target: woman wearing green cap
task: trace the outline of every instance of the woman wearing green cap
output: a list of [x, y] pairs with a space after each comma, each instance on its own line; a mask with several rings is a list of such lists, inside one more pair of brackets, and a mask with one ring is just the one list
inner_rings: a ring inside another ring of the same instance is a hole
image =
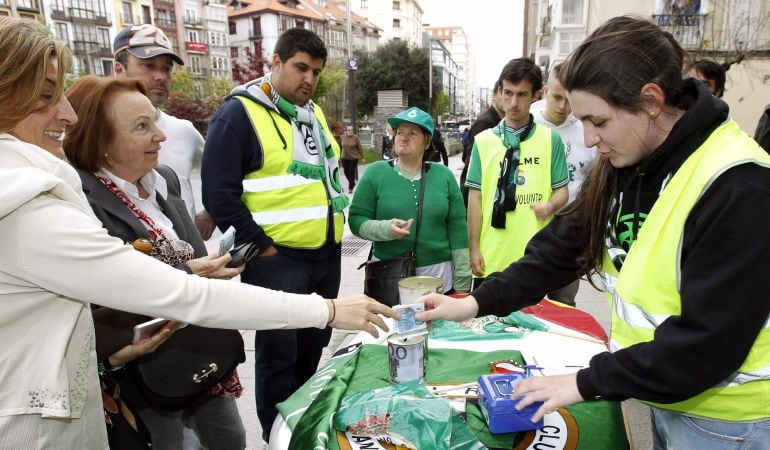
[[[360, 180], [350, 208], [350, 228], [356, 236], [373, 241], [372, 260], [383, 260], [412, 251], [417, 236], [416, 254], [417, 275], [433, 276], [442, 279], [444, 292], [467, 292], [470, 287], [471, 276], [469, 263], [466, 213], [459, 187], [452, 172], [446, 167], [429, 161], [432, 151], [433, 121], [430, 115], [419, 108], [412, 107], [386, 120], [395, 131], [393, 151], [397, 157], [389, 161], [380, 161], [370, 165]], [[417, 223], [420, 188], [425, 183], [419, 227]]]

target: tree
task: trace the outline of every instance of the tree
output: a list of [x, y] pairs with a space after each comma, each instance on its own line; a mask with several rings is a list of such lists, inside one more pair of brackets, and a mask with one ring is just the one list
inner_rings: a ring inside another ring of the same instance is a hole
[[[261, 77], [265, 74], [264, 69], [268, 62], [267, 60], [260, 55], [256, 55], [250, 48], [246, 48], [244, 51], [246, 58], [246, 64], [240, 64], [237, 60], [233, 60], [232, 69], [232, 74], [234, 82], [239, 85]], [[261, 46], [261, 41], [257, 41], [256, 45]]]
[[[427, 49], [410, 48], [405, 42], [392, 40], [372, 53], [358, 55], [359, 67], [356, 74], [356, 80], [357, 106], [359, 114], [371, 114], [376, 106], [378, 90], [405, 90], [408, 96], [408, 102], [410, 106], [416, 106], [428, 111], [428, 94], [429, 88], [428, 77], [429, 65]], [[441, 89], [440, 78], [436, 76], [434, 67], [433, 82], [433, 89], [434, 103]]]
[[439, 117], [449, 112], [450, 102], [450, 98], [447, 94], [441, 91], [434, 95], [434, 99], [433, 116], [435, 118]]
[[183, 119], [190, 120], [199, 132], [205, 137], [209, 119], [222, 104], [224, 98], [231, 89], [231, 84], [227, 79], [215, 77], [208, 77], [202, 80], [193, 80], [188, 72], [184, 70], [179, 70], [173, 74], [171, 89], [171, 93], [163, 109], [170, 115]]

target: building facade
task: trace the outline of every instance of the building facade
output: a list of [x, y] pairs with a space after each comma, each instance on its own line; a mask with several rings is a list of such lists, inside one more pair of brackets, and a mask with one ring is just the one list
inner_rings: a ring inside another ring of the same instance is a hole
[[630, 14], [645, 17], [673, 35], [692, 59], [710, 59], [729, 66], [724, 100], [730, 105], [732, 116], [747, 133], [752, 134], [765, 104], [770, 103], [770, 20], [770, 3], [762, 0], [711, 0], [689, 1], [667, 0], [641, 0], [633, 2], [612, 2], [593, 0], [527, 0], [529, 11], [525, 42], [528, 43], [526, 51], [545, 71], [567, 58], [586, 36], [607, 20], [616, 16]]
[[382, 30], [380, 40], [384, 43], [393, 39], [405, 41], [411, 46], [422, 47], [422, 20], [423, 10], [417, 0], [343, 0], [336, 3], [343, 5], [349, 1], [352, 11], [365, 18]]
[[470, 44], [466, 34], [462, 27], [454, 26], [430, 26], [425, 29], [434, 40], [438, 40], [447, 49], [457, 67], [456, 80], [456, 105], [454, 114], [458, 117], [475, 117], [476, 114], [472, 114], [474, 104], [477, 103], [475, 92], [475, 67]]

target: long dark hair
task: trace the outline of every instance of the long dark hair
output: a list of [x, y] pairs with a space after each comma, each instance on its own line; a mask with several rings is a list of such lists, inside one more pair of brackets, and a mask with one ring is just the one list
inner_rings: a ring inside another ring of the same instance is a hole
[[[683, 108], [683, 85], [681, 73], [684, 66], [685, 53], [670, 33], [645, 20], [628, 16], [612, 18], [594, 31], [572, 54], [561, 69], [561, 83], [567, 91], [583, 91], [597, 96], [614, 107], [632, 113], [638, 113], [642, 108], [643, 99], [639, 96], [643, 86], [648, 83], [655, 83], [664, 91], [666, 106]], [[594, 165], [582, 188], [581, 195], [567, 211], [582, 210], [583, 229], [588, 237], [588, 246], [579, 260], [585, 273], [601, 268], [607, 226], [612, 198], [616, 195], [618, 172], [607, 159], [598, 159]]]

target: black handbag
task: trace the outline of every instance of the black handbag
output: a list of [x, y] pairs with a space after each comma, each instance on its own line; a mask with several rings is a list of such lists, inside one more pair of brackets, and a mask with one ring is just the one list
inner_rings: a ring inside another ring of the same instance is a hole
[[[193, 324], [177, 330], [155, 351], [127, 365], [132, 377], [146, 401], [158, 408], [169, 411], [184, 409], [199, 398], [220, 381], [241, 363], [245, 361], [244, 344], [239, 331], [199, 327]], [[103, 307], [96, 307], [93, 312], [96, 335], [97, 355], [110, 355], [131, 342], [133, 335], [133, 326], [151, 319], [151, 317]]]
[[364, 294], [386, 305], [391, 306], [400, 304], [400, 299], [398, 285], [401, 279], [416, 275], [416, 250], [422, 211], [426, 171], [423, 165], [417, 213], [417, 218], [415, 226], [415, 238], [412, 251], [385, 260], [371, 261], [372, 252], [371, 248], [367, 262], [361, 265], [365, 267]]
[[197, 400], [218, 383], [241, 363], [245, 361], [244, 344], [239, 331], [233, 330], [206, 328], [190, 325], [178, 330], [154, 352], [139, 358], [133, 368], [134, 373], [139, 377], [138, 383], [142, 396], [152, 405], [161, 409], [172, 411], [183, 409]]

